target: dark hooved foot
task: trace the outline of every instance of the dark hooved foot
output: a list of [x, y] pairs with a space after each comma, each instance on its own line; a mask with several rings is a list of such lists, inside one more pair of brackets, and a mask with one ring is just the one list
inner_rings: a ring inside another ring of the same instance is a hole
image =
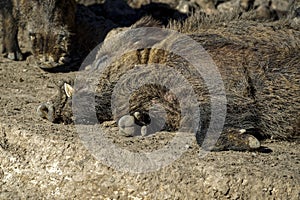
[[120, 135], [128, 137], [138, 135], [138, 129], [137, 131], [138, 126], [135, 124], [135, 120], [133, 116], [129, 115], [124, 115], [126, 116], [121, 117], [118, 122], [119, 132]]
[[218, 151], [234, 150], [235, 151], [252, 151], [256, 150], [260, 148], [260, 144], [259, 140], [252, 135], [246, 133], [246, 130], [242, 129], [241, 130], [235, 129], [226, 129], [228, 130], [224, 130], [224, 131], [218, 139], [217, 143], [213, 146], [209, 146], [214, 144], [205, 145], [205, 143], [203, 148], [207, 150]]
[[148, 130], [147, 123], [150, 123], [150, 117], [147, 115], [144, 113], [136, 112], [132, 115], [125, 115], [119, 119], [118, 124], [119, 129], [119, 133], [120, 135], [128, 137], [133, 136], [146, 136], [153, 133], [153, 130], [151, 133], [151, 130]]
[[7, 54], [7, 58], [12, 60], [19, 61], [23, 60], [24, 59], [23, 54], [19, 51], [15, 51], [17, 52], [12, 52]]

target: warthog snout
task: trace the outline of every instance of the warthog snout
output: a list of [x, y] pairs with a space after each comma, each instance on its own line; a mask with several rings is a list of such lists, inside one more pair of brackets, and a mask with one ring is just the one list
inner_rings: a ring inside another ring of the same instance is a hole
[[42, 104], [38, 106], [37, 111], [38, 116], [45, 119], [49, 120], [50, 122], [54, 122], [55, 120], [55, 116], [53, 104], [49, 102], [45, 102], [47, 103], [42, 103]]

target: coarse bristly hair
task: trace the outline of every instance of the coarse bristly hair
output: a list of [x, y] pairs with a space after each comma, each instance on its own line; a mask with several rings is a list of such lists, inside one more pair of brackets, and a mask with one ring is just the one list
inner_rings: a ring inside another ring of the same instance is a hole
[[[253, 21], [260, 22], [264, 23], [273, 21], [276, 25], [277, 28], [282, 27], [291, 27], [294, 29], [299, 29], [299, 25], [300, 11], [300, 2], [296, 0], [291, 0], [289, 4], [289, 8], [286, 14], [282, 16], [279, 20], [274, 20], [273, 18], [267, 19], [263, 19], [261, 20], [257, 19], [257, 14], [254, 9], [247, 12], [242, 12], [239, 8], [234, 9], [230, 12], [221, 12], [217, 14], [211, 15], [206, 15], [205, 13], [197, 12], [190, 17], [183, 21], [170, 21], [167, 27], [183, 33], [191, 33], [196, 32], [200, 29], [204, 29], [212, 27], [221, 26], [226, 26], [229, 22], [236, 21]], [[295, 21], [298, 21], [296, 25]]]
[[[299, 93], [300, 31], [292, 25], [293, 17], [287, 17], [278, 21], [268, 21], [260, 22], [234, 15], [230, 20], [220, 17], [199, 17], [194, 15], [183, 23], [172, 23], [167, 27], [185, 34], [201, 45], [209, 54], [218, 68], [224, 83], [227, 100], [227, 113], [224, 128], [236, 128], [254, 132], [255, 135], [261, 138], [270, 138], [287, 140], [299, 138], [299, 130], [300, 120], [299, 116], [300, 106]], [[166, 52], [157, 48], [148, 48], [126, 53], [108, 67], [99, 77], [99, 82], [97, 86], [97, 93], [96, 102], [109, 102], [114, 87], [117, 83], [129, 88], [135, 86], [135, 82], [122, 82], [121, 77], [137, 65], [156, 63], [168, 66], [174, 69], [186, 78], [196, 93], [201, 115], [199, 132], [204, 133], [208, 128], [211, 112], [210, 102], [211, 96], [203, 79], [194, 67], [190, 65], [188, 61], [170, 52]], [[142, 86], [139, 91], [135, 92], [130, 99], [129, 113], [133, 113], [137, 111], [148, 111], [150, 102], [159, 102], [167, 111], [166, 129], [171, 131], [178, 130], [181, 118], [178, 111], [178, 101], [174, 98], [167, 98], [175, 95], [161, 84]], [[110, 107], [105, 104], [96, 106], [97, 115], [100, 122], [107, 120], [107, 115], [116, 120], [127, 114], [126, 108], [118, 107], [116, 111], [112, 111]], [[149, 70], [140, 75], [139, 70], [134, 70], [132, 76], [139, 80], [151, 73]], [[120, 97], [119, 102], [128, 102], [128, 97]], [[121, 46], [125, 41], [114, 41], [114, 45]], [[173, 77], [166, 77], [162, 84]], [[174, 44], [169, 40], [170, 47]], [[115, 117], [111, 114], [115, 112]]]

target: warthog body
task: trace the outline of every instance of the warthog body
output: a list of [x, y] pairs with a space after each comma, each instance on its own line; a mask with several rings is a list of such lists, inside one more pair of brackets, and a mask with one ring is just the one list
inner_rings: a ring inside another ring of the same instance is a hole
[[[223, 144], [234, 138], [232, 129], [236, 130], [242, 129], [260, 138], [291, 139], [299, 137], [300, 87], [299, 83], [300, 77], [299, 71], [300, 67], [300, 32], [294, 24], [297, 20], [291, 17], [274, 22], [259, 23], [245, 18], [233, 17], [229, 20], [225, 19], [193, 17], [182, 24], [178, 23], [170, 24], [169, 28], [185, 34], [203, 46], [215, 63], [224, 83], [227, 101], [227, 112], [223, 132], [219, 140], [218, 144], [226, 149], [243, 149], [235, 146], [231, 148]], [[160, 104], [165, 110], [167, 115], [166, 122], [163, 128], [172, 131], [178, 130], [182, 119], [180, 115], [180, 103], [175, 94], [163, 85], [155, 84], [142, 86], [129, 97], [129, 109], [121, 106], [111, 110], [110, 104], [114, 87], [122, 81], [122, 76], [139, 65], [147, 66], [154, 63], [163, 65], [175, 70], [186, 78], [195, 92], [201, 115], [197, 141], [202, 142], [210, 122], [211, 110], [211, 95], [202, 77], [188, 61], [177, 55], [155, 48], [149, 48], [126, 53], [113, 63], [100, 75], [96, 91], [96, 108], [97, 118], [101, 122], [111, 119], [118, 121], [124, 116], [133, 115], [137, 112], [148, 113], [152, 104]], [[85, 102], [84, 98], [93, 98], [78, 89], [79, 96], [84, 96], [80, 105], [76, 107], [82, 112], [96, 109]], [[253, 137], [247, 136], [244, 142], [251, 148], [251, 142], [257, 148], [257, 141], [253, 141]], [[150, 71], [140, 75], [137, 69], [133, 75], [138, 79], [149, 75]], [[119, 96], [119, 102], [128, 102], [128, 96]], [[134, 86], [135, 82], [127, 83], [125, 79], [124, 85], [129, 88]], [[151, 115], [160, 118], [160, 109], [158, 113], [152, 111]], [[57, 112], [54, 118], [58, 119], [62, 117]], [[168, 40], [170, 48], [174, 44]], [[88, 122], [88, 115], [79, 120], [85, 118]], [[118, 40], [114, 43], [122, 42]], [[59, 109], [63, 111], [64, 107]]]
[[33, 55], [39, 63], [43, 63], [45, 67], [52, 67], [66, 62], [70, 49], [71, 33], [74, 26], [75, 20], [76, 4], [74, 0], [30, 0], [26, 1], [16, 0], [5, 0], [0, 2], [0, 11], [2, 15], [3, 25], [3, 37], [2, 46], [3, 44], [2, 52], [9, 58], [15, 60], [22, 60], [23, 56], [20, 50], [18, 37], [18, 31], [24, 35], [19, 36], [23, 40], [22, 43], [30, 43], [31, 51]]

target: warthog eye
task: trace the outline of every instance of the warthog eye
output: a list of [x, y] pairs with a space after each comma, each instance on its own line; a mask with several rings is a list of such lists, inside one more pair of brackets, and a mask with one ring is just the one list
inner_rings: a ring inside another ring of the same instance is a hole
[[29, 31], [29, 36], [31, 40], [35, 40], [36, 38], [36, 33], [30, 32]]

